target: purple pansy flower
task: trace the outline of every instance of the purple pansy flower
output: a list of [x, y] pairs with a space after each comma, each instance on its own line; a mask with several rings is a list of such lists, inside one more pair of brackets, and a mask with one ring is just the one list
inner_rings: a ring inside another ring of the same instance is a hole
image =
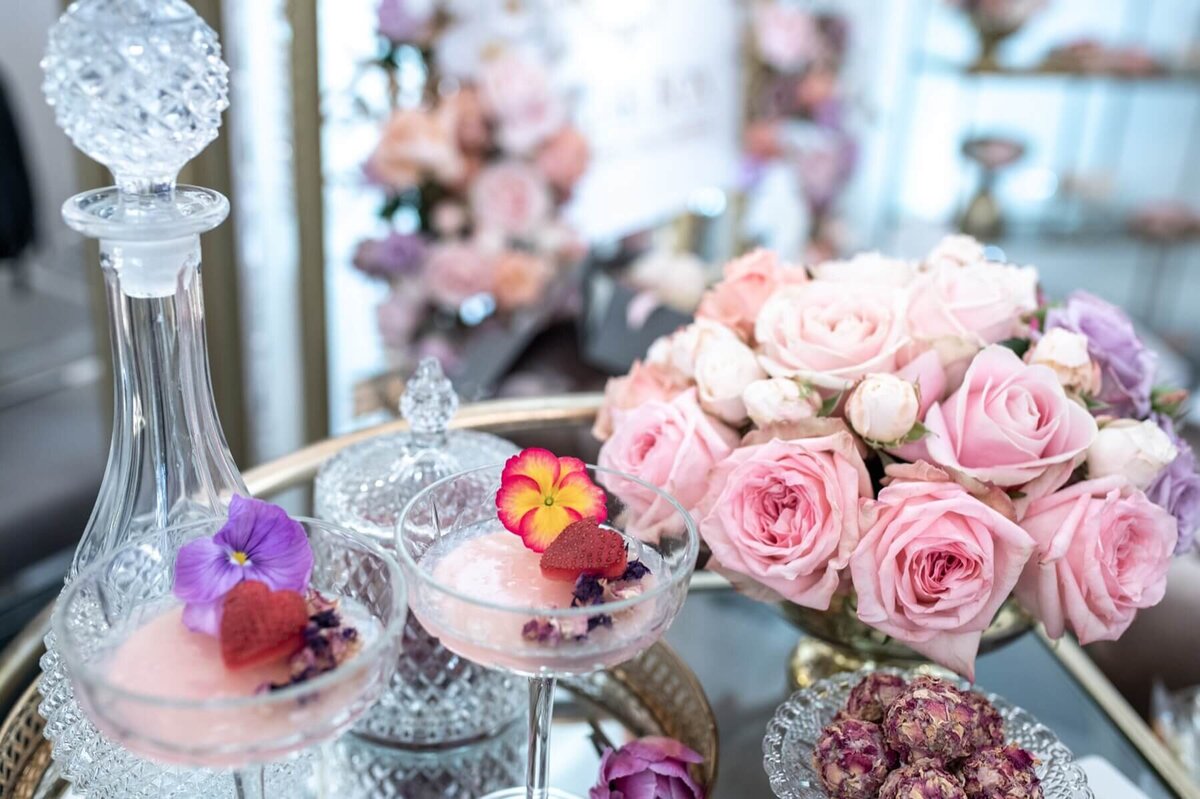
[[1157, 414], [1153, 418], [1167, 434], [1178, 450], [1178, 456], [1160, 472], [1146, 490], [1149, 499], [1164, 508], [1177, 519], [1178, 537], [1175, 553], [1180, 554], [1190, 551], [1195, 543], [1197, 530], [1200, 526], [1200, 477], [1197, 473], [1196, 457], [1190, 445], [1177, 434], [1173, 420], [1168, 416]]
[[181, 548], [176, 559], [173, 593], [185, 604], [183, 620], [188, 629], [213, 635], [218, 634], [223, 597], [236, 585], [246, 579], [262, 582], [273, 590], [306, 591], [313, 566], [313, 554], [303, 527], [277, 505], [235, 495], [231, 500], [228, 521], [213, 537], [193, 540]]
[[589, 799], [703, 799], [704, 791], [689, 774], [688, 765], [702, 763], [704, 758], [678, 741], [662, 737], [646, 737], [631, 742], [615, 750], [607, 748], [601, 758], [599, 782], [589, 790]]
[[1100, 413], [1145, 419], [1150, 409], [1150, 398], [1157, 360], [1156, 354], [1146, 348], [1136, 333], [1133, 323], [1123, 310], [1087, 292], [1077, 291], [1069, 296], [1065, 305], [1049, 309], [1046, 316], [1046, 329], [1062, 328], [1084, 335], [1088, 340], [1088, 352], [1100, 367], [1103, 379], [1100, 395], [1096, 398], [1105, 404]]

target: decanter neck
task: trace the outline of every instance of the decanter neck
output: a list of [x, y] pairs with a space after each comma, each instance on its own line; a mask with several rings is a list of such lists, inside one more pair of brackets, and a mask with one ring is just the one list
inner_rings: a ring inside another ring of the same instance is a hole
[[204, 326], [204, 308], [201, 285], [199, 235], [191, 235], [163, 241], [101, 241], [101, 257], [110, 327], [114, 381], [114, 425], [108, 462], [95, 507], [77, 549], [71, 569], [72, 576], [94, 559], [153, 528], [223, 513], [232, 493], [247, 493], [231, 457], [216, 412], [211, 386]]

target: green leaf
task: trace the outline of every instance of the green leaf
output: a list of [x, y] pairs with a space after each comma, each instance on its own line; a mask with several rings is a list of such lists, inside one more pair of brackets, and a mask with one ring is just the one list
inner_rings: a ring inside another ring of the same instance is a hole
[[899, 442], [903, 444], [912, 443], [921, 439], [930, 434], [928, 428], [922, 422], [917, 421], [912, 428]]
[[818, 412], [818, 416], [823, 417], [827, 417], [833, 414], [841, 400], [844, 392], [840, 391], [838, 393], [823, 401], [821, 406]]
[[1030, 339], [1017, 337], [1000, 341], [999, 344], [1010, 349], [1019, 357], [1023, 357], [1029, 349], [1031, 345]]
[[1188, 391], [1176, 388], [1159, 386], [1152, 389], [1151, 396], [1151, 406], [1153, 411], [1178, 419], [1185, 411], [1190, 397]]

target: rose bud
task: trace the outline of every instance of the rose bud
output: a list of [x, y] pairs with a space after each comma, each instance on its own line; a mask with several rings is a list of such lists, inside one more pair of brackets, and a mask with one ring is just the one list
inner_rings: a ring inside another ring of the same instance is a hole
[[834, 721], [823, 730], [812, 755], [813, 768], [819, 775], [823, 786], [831, 799], [873, 799], [894, 764], [894, 756], [887, 748], [879, 725], [857, 719], [843, 718]]
[[1060, 383], [1067, 391], [1092, 396], [1099, 394], [1101, 387], [1101, 369], [1090, 357], [1088, 350], [1088, 340], [1086, 336], [1061, 328], [1055, 328], [1046, 332], [1034, 347], [1027, 353], [1026, 361], [1032, 365], [1044, 365], [1053, 370]]
[[869, 374], [851, 392], [846, 402], [845, 413], [850, 426], [865, 439], [869, 441], [889, 444], [899, 442], [908, 435], [918, 420], [920, 405], [916, 387], [912, 383], [890, 374]]
[[881, 723], [888, 708], [907, 686], [906, 680], [897, 675], [877, 672], [870, 674], [853, 687], [849, 695], [844, 713], [849, 717], [877, 723]]
[[1036, 760], [1029, 752], [1015, 745], [985, 748], [967, 758], [960, 767], [960, 774], [967, 799], [990, 799], [995, 796], [1007, 799], [1042, 799], [1043, 791], [1035, 770]]
[[752, 382], [744, 389], [742, 397], [748, 416], [757, 427], [764, 428], [770, 425], [793, 422], [815, 417], [820, 409], [822, 401], [818, 392], [791, 379], [785, 378], [771, 378]]
[[927, 758], [944, 763], [970, 754], [975, 744], [969, 732], [978, 723], [979, 713], [967, 700], [963, 692], [947, 681], [934, 679], [916, 680], [895, 699], [886, 712], [883, 728], [888, 745], [909, 762]]
[[966, 795], [959, 781], [952, 774], [928, 760], [905, 765], [889, 774], [878, 793], [878, 799], [966, 799]]
[[706, 341], [701, 347], [695, 362], [694, 373], [700, 405], [704, 410], [728, 423], [738, 425], [746, 419], [747, 410], [742, 398], [744, 389], [752, 383], [766, 377], [753, 351], [736, 338], [714, 337]]
[[1115, 475], [1124, 476], [1134, 488], [1145, 490], [1161, 470], [1177, 457], [1178, 451], [1166, 433], [1152, 420], [1140, 421], [1129, 419], [1119, 419], [1102, 426], [1087, 452], [1088, 477], [1094, 479]]

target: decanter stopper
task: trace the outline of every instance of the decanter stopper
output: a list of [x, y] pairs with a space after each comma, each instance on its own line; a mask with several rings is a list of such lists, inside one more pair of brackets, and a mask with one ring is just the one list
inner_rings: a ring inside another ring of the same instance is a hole
[[228, 67], [222, 60], [217, 35], [184, 0], [77, 0], [51, 29], [43, 66], [45, 74], [43, 92], [55, 110], [57, 123], [81, 151], [109, 168], [123, 194], [146, 194], [171, 190], [181, 168], [216, 138], [222, 113], [228, 106]]

